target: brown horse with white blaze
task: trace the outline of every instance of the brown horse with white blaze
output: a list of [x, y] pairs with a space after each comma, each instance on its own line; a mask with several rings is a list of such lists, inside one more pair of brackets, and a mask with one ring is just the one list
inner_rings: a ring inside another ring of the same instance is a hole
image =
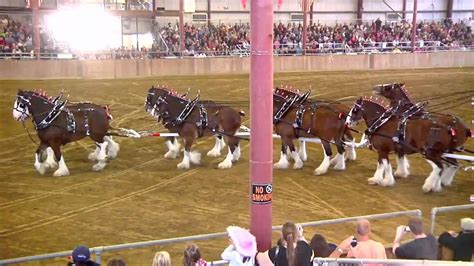
[[[62, 176], [69, 175], [69, 170], [65, 162], [64, 157], [61, 152], [61, 146], [71, 142], [79, 140], [88, 136], [96, 142], [96, 151], [89, 155], [89, 159], [99, 161], [93, 166], [93, 170], [99, 171], [105, 168], [108, 158], [112, 158], [116, 156], [119, 148], [118, 144], [112, 140], [108, 131], [110, 129], [109, 122], [109, 115], [106, 109], [102, 106], [91, 103], [81, 103], [68, 107], [66, 101], [51, 100], [45, 94], [32, 91], [24, 91], [20, 90], [17, 94], [13, 107], [13, 116], [15, 120], [22, 122], [31, 117], [37, 131], [40, 143], [36, 153], [35, 167], [40, 174], [44, 174], [48, 167], [54, 168], [58, 163], [58, 169], [54, 172], [54, 176]], [[54, 154], [54, 158], [44, 159], [44, 152], [50, 147]]]
[[[451, 114], [431, 113], [425, 109], [425, 104], [415, 103], [406, 88], [404, 83], [394, 83], [390, 84], [385, 84], [374, 86], [374, 93], [382, 96], [390, 100], [390, 108], [397, 108], [397, 115], [402, 116], [404, 115], [412, 109], [417, 108], [411, 116], [414, 120], [423, 117], [431, 118], [431, 119], [444, 126], [447, 131], [451, 134], [452, 140], [451, 144], [446, 152], [452, 153], [462, 149], [462, 145], [466, 142], [471, 135], [470, 129], [463, 123], [459, 117]], [[447, 186], [451, 185], [454, 176], [459, 168], [459, 166], [456, 159], [446, 158], [443, 164], [443, 171], [441, 175], [441, 179], [442, 185]], [[406, 177], [409, 175], [408, 166], [409, 166], [408, 161], [404, 155], [404, 150], [400, 149], [397, 159], [397, 170], [395, 173], [396, 176]]]
[[398, 153], [399, 149], [403, 148], [405, 154], [421, 153], [433, 169], [426, 179], [422, 188], [424, 192], [435, 191], [442, 191], [441, 174], [444, 169], [442, 154], [448, 150], [452, 141], [452, 137], [448, 130], [442, 125], [430, 119], [424, 118], [408, 120], [406, 124], [404, 139], [397, 142], [399, 119], [396, 115], [388, 115], [386, 106], [379, 99], [365, 98], [361, 98], [356, 101], [347, 118], [347, 124], [351, 126], [355, 125], [359, 120], [364, 119], [368, 129], [366, 132], [372, 148], [376, 150], [378, 154], [378, 162], [377, 169], [373, 177], [368, 179], [369, 184], [378, 184], [384, 186], [392, 186], [395, 182], [388, 156], [392, 152]]

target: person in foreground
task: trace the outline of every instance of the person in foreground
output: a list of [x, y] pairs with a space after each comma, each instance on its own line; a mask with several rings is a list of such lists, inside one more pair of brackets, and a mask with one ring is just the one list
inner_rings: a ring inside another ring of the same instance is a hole
[[455, 261], [471, 261], [474, 253], [474, 219], [470, 218], [462, 218], [461, 221], [461, 227], [462, 231], [459, 234], [452, 231], [442, 233], [438, 239], [439, 244], [448, 248], [452, 250], [454, 254], [453, 259]]
[[90, 260], [90, 251], [88, 247], [86, 246], [80, 245], [82, 246], [78, 246], [73, 250], [72, 255], [72, 261], [67, 264], [69, 266], [100, 266], [100, 264]]
[[229, 246], [225, 249], [221, 255], [222, 259], [228, 261], [230, 266], [253, 266], [255, 263], [255, 258], [257, 250], [256, 238], [247, 230], [237, 226], [229, 226], [227, 230], [229, 237]]
[[[384, 246], [379, 242], [370, 239], [371, 230], [371, 226], [369, 221], [365, 219], [361, 219], [357, 221], [356, 230], [356, 236], [350, 236], [341, 242], [335, 250], [331, 253], [329, 257], [334, 258], [339, 258], [343, 254], [347, 254], [347, 258], [372, 259], [387, 259], [387, 258]], [[363, 264], [365, 265], [378, 266], [384, 264]]]
[[171, 261], [169, 253], [165, 251], [160, 251], [162, 252], [157, 252], [154, 257], [152, 264], [152, 266], [171, 266]]
[[[410, 218], [407, 226], [403, 225], [397, 227], [395, 238], [393, 242], [392, 250], [395, 255], [399, 258], [406, 259], [429, 260], [438, 260], [438, 245], [437, 241], [435, 237], [431, 235], [426, 235], [424, 232], [422, 219], [418, 218]], [[414, 235], [414, 240], [402, 245], [400, 244], [401, 238], [405, 235], [410, 232]]]

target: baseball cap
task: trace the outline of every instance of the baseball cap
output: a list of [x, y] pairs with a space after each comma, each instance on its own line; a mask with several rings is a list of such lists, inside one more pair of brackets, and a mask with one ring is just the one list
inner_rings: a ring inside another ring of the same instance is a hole
[[75, 262], [85, 262], [89, 260], [90, 258], [90, 252], [88, 247], [84, 246], [78, 246], [73, 250], [72, 255], [74, 263]]

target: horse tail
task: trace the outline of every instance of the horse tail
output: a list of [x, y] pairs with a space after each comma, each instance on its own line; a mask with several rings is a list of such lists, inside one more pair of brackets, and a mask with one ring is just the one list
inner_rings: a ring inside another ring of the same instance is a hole
[[245, 115], [245, 111], [241, 110], [240, 109], [239, 114], [240, 116], [244, 117]]

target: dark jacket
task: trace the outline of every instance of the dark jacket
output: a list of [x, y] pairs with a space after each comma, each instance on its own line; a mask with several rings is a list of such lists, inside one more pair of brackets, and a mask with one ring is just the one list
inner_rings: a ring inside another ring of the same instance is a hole
[[453, 250], [454, 254], [454, 261], [471, 261], [474, 250], [474, 232], [465, 233], [461, 232], [457, 237], [454, 237], [448, 233], [444, 232], [439, 236], [438, 241], [441, 245]]

